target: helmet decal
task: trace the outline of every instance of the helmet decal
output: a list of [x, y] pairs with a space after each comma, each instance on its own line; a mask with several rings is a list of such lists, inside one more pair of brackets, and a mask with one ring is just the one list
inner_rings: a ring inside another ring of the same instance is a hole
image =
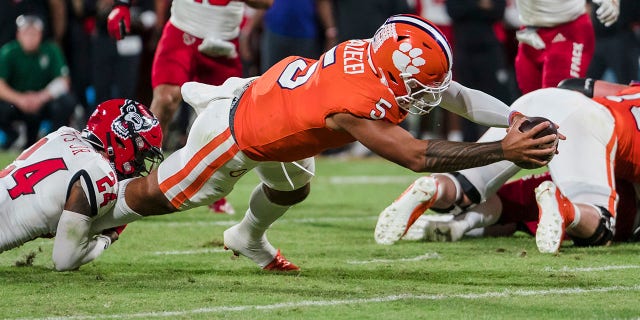
[[372, 42], [373, 53], [377, 52], [384, 42], [389, 39], [396, 39], [397, 35], [396, 31], [395, 24], [386, 24], [380, 27], [373, 37]]
[[158, 124], [158, 119], [154, 117], [152, 118], [147, 115], [143, 115], [137, 105], [138, 103], [132, 100], [126, 99], [120, 109], [121, 115], [112, 122], [111, 128], [115, 134], [124, 139], [130, 137], [130, 132], [128, 127], [125, 127], [125, 122], [129, 125], [133, 125], [133, 132], [147, 132]]
[[413, 48], [410, 43], [401, 43], [398, 49], [393, 52], [392, 57], [393, 62], [396, 68], [402, 73], [407, 73], [413, 75], [417, 74], [421, 71], [417, 67], [424, 65], [426, 63], [425, 59], [421, 57], [423, 50], [419, 48]]

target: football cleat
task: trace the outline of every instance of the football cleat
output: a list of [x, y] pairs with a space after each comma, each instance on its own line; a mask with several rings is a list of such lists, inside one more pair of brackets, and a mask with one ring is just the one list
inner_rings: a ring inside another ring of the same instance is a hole
[[425, 240], [426, 231], [430, 223], [432, 223], [429, 218], [429, 215], [422, 215], [416, 220], [412, 226], [408, 229], [406, 234], [402, 238], [402, 240], [414, 241]]
[[427, 228], [425, 234], [425, 238], [430, 241], [437, 242], [455, 242], [461, 239], [464, 235], [468, 228], [468, 224], [464, 221], [453, 220], [449, 221], [435, 221], [430, 223]]
[[231, 215], [235, 214], [235, 210], [231, 204], [231, 203], [226, 200], [226, 198], [221, 198], [208, 206], [210, 210], [214, 213], [223, 214], [227, 214]]
[[534, 190], [539, 211], [539, 221], [536, 233], [536, 244], [540, 253], [558, 253], [565, 231], [565, 216], [569, 211], [574, 210], [573, 205], [567, 198], [562, 195], [553, 182], [549, 181], [544, 181]]
[[240, 228], [240, 225], [235, 225], [223, 232], [224, 250], [231, 250], [236, 257], [241, 255], [250, 259], [265, 270], [276, 271], [298, 271], [300, 268], [290, 262], [277, 250], [269, 243], [265, 235], [256, 240], [250, 238], [244, 235]]
[[375, 229], [374, 236], [375, 241], [379, 244], [390, 245], [400, 240], [419, 217], [434, 203], [437, 196], [437, 183], [434, 177], [428, 176], [418, 179], [396, 200], [389, 206], [380, 213]]
[[296, 271], [300, 271], [300, 268], [294, 264], [288, 261], [281, 253], [279, 249], [278, 250], [276, 256], [267, 266], [263, 267], [263, 270], [272, 271], [289, 272]]

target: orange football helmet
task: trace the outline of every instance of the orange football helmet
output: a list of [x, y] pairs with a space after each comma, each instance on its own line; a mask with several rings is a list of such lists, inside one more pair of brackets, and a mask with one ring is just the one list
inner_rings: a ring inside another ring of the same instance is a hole
[[378, 29], [372, 39], [369, 48], [370, 61], [376, 71], [395, 96], [400, 107], [414, 114], [425, 114], [441, 102], [441, 93], [449, 87], [452, 75], [452, 50], [447, 40], [440, 30], [430, 22], [422, 17], [407, 14], [393, 15]]

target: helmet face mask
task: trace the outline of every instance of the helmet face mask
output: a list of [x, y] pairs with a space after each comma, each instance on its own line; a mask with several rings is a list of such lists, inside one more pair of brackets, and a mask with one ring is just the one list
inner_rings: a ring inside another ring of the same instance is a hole
[[391, 16], [378, 30], [372, 39], [369, 49], [370, 61], [381, 80], [393, 93], [399, 106], [407, 112], [415, 114], [425, 114], [440, 103], [442, 93], [449, 87], [451, 80], [452, 56], [451, 49], [446, 39], [439, 29], [426, 20], [418, 16], [405, 14]]
[[[97, 149], [105, 152], [119, 179], [124, 179], [139, 176], [151, 171], [154, 166], [163, 160], [161, 148], [162, 142], [162, 132], [158, 121], [145, 106], [135, 101], [126, 99], [114, 99], [103, 102], [98, 106], [87, 122], [87, 127], [82, 131], [82, 136]], [[146, 163], [151, 163], [148, 169]]]

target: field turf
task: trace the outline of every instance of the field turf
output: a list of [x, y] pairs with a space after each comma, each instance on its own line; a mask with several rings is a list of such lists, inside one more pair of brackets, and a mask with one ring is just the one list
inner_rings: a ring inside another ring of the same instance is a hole
[[[0, 319], [638, 319], [640, 315], [640, 244], [618, 244], [605, 248], [574, 248], [565, 243], [559, 255], [544, 255], [537, 252], [533, 238], [519, 233], [509, 238], [464, 239], [456, 243], [435, 243], [404, 241], [392, 246], [377, 245], [373, 239], [373, 231], [378, 213], [419, 175], [377, 158], [360, 160], [319, 159], [311, 194], [305, 202], [294, 207], [271, 227], [268, 239], [303, 270], [299, 275], [272, 274], [263, 271], [246, 258], [232, 259], [232, 253], [222, 250], [222, 231], [241, 218], [247, 206], [247, 199], [258, 178], [251, 173], [241, 181], [229, 198], [238, 212], [234, 215], [212, 214], [205, 208], [142, 220], [130, 224], [117, 242], [95, 261], [74, 272], [54, 272], [51, 261], [52, 239], [38, 239], [0, 255]], [[16, 154], [0, 154], [0, 165], [5, 166]]]

